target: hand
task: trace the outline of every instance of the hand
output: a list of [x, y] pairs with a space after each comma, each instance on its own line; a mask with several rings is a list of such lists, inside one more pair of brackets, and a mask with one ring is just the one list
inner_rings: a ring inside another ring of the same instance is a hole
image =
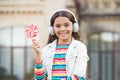
[[37, 61], [41, 61], [41, 49], [39, 41], [38, 41], [34, 38], [32, 38], [32, 47], [34, 50], [36, 54], [36, 59]]

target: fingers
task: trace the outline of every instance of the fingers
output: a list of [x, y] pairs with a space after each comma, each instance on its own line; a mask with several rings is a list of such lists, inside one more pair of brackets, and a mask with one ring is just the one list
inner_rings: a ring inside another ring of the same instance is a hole
[[36, 39], [32, 39], [32, 47], [35, 48], [40, 48], [40, 44], [39, 43]]
[[41, 50], [39, 41], [35, 40], [37, 39], [32, 39], [32, 47], [34, 50], [36, 54], [41, 54]]

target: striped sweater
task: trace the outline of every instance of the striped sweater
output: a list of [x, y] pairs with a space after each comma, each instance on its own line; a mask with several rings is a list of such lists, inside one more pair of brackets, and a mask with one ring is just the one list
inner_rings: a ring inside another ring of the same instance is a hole
[[67, 79], [66, 65], [66, 60], [65, 56], [66, 58], [66, 53], [69, 46], [70, 45], [65, 44], [67, 45], [57, 45], [56, 48], [53, 61], [52, 74], [52, 80], [56, 80]]
[[[66, 53], [69, 46], [69, 44], [65, 44], [63, 45], [62, 43], [61, 45], [57, 45], [56, 48], [53, 60], [52, 73], [52, 80], [84, 80], [84, 78], [74, 74], [75, 75], [69, 76], [67, 76], [66, 67]], [[34, 66], [34, 76], [35, 80], [47, 80], [47, 72], [46, 74], [43, 67], [42, 60], [41, 62], [37, 62], [37, 60]]]

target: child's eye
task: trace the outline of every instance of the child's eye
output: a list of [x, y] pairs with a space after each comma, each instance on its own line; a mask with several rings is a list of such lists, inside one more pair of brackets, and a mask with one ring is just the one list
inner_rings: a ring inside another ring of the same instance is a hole
[[55, 27], [60, 28], [60, 25], [56, 25]]
[[69, 25], [70, 24], [65, 24], [65, 27], [68, 27]]

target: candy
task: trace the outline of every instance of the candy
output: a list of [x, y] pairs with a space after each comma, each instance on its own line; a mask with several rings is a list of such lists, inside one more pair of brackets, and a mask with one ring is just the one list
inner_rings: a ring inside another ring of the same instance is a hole
[[32, 24], [28, 26], [27, 27], [25, 31], [27, 37], [31, 39], [34, 37], [36, 37], [38, 34], [39, 30], [38, 26]]

